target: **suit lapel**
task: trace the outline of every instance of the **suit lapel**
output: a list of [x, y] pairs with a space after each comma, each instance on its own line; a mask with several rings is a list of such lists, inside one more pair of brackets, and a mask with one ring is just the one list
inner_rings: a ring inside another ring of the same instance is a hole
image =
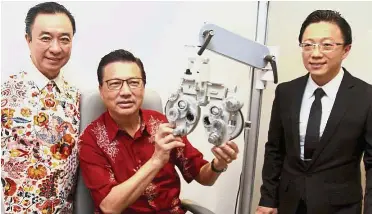
[[292, 130], [294, 146], [296, 151], [296, 154], [300, 163], [302, 164], [303, 162], [300, 157], [300, 142], [299, 129], [299, 125], [300, 113], [303, 95], [305, 90], [309, 74], [306, 75], [298, 79], [296, 83], [295, 89], [293, 92], [293, 101], [291, 105], [291, 110], [292, 114], [291, 118]]
[[307, 169], [311, 167], [311, 166], [316, 160], [319, 156], [325, 147], [330, 141], [330, 139], [334, 133], [337, 128], [347, 109], [350, 104], [353, 103], [353, 99], [355, 96], [352, 89], [354, 85], [353, 82], [353, 76], [344, 69], [345, 73], [337, 94], [336, 97], [335, 102], [333, 106], [329, 117], [324, 131], [319, 143], [310, 162], [307, 166]]

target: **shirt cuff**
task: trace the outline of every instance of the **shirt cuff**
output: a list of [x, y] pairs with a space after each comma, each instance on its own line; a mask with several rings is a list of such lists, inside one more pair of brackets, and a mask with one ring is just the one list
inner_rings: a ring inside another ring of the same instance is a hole
[[269, 199], [261, 198], [259, 202], [259, 206], [274, 208], [277, 208], [279, 204], [277, 200]]

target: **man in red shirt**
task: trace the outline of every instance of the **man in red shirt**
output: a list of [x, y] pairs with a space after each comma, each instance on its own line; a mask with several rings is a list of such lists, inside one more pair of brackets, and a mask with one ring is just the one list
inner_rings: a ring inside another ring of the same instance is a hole
[[203, 159], [203, 155], [189, 143], [186, 137], [177, 137], [172, 134], [173, 128], [167, 121], [166, 117], [161, 113], [155, 111], [141, 109], [144, 95], [144, 87], [146, 83], [146, 76], [142, 62], [131, 53], [124, 50], [116, 50], [104, 56], [100, 61], [97, 72], [101, 97], [108, 110], [85, 129], [80, 138], [80, 165], [85, 183], [91, 192], [97, 212], [104, 213], [121, 213], [130, 214], [135, 213], [184, 214], [179, 198], [180, 190], [180, 179], [175, 168], [177, 165], [183, 177], [188, 183], [195, 179], [199, 184], [211, 186], [232, 161], [236, 159], [239, 151], [237, 145], [231, 141], [225, 143], [218, 147], [213, 147], [212, 151], [215, 157], [211, 163]]

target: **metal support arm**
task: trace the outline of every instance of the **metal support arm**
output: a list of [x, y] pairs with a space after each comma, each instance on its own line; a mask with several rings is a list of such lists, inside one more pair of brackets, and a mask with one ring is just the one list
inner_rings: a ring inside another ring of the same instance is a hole
[[262, 88], [257, 88], [255, 83], [259, 82], [263, 82], [262, 77], [262, 73], [269, 62], [273, 72], [273, 82], [278, 84], [278, 77], [275, 57], [270, 54], [269, 48], [265, 46], [266, 40], [267, 17], [269, 2], [265, 1], [260, 1], [258, 5], [256, 41], [252, 41], [212, 24], [205, 24], [200, 31], [199, 37], [202, 44], [200, 54], [206, 49], [252, 67], [251, 78], [251, 90], [249, 108], [247, 116], [248, 121], [244, 122], [249, 126], [245, 128], [245, 144], [243, 158], [243, 162], [239, 202], [238, 209], [240, 214], [250, 214], [252, 207], [256, 159], [261, 108], [262, 94]]
[[257, 42], [253, 41], [231, 32], [216, 25], [212, 24], [205, 24], [200, 31], [199, 38], [201, 43], [203, 44], [198, 54], [201, 55], [205, 48], [214, 52], [239, 62], [250, 66], [255, 68], [264, 69], [268, 62], [270, 63], [273, 71], [274, 79], [274, 83], [278, 82], [277, 70], [276, 65], [275, 56], [271, 55], [268, 47]]

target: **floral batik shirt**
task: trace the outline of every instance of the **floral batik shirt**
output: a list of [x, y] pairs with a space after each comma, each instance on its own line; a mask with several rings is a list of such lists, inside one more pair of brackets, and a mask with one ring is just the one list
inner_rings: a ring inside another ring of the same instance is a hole
[[68, 85], [63, 79], [61, 73], [55, 80], [49, 80], [38, 71], [34, 69], [29, 70], [12, 76], [2, 84], [1, 95], [1, 166], [2, 170], [1, 177], [4, 194], [5, 213], [30, 213], [35, 214], [72, 213], [73, 205], [73, 193], [76, 182], [76, 173], [78, 164], [77, 151], [77, 140], [79, 133], [79, 125], [80, 119], [79, 106], [80, 94], [77, 89]]
[[[141, 125], [139, 130], [132, 137], [119, 128], [108, 112], [103, 113], [99, 118], [94, 121], [85, 129], [80, 137], [79, 146], [79, 150], [80, 166], [85, 184], [90, 190], [96, 209], [96, 213], [101, 213], [99, 206], [102, 201], [109, 193], [113, 187], [124, 182], [134, 175], [152, 156], [155, 148], [154, 143], [154, 137], [161, 123], [167, 123], [165, 115], [155, 111], [142, 109], [144, 110], [140, 110], [141, 120]], [[186, 212], [181, 207], [181, 202], [179, 198], [180, 190], [180, 179], [175, 167], [179, 169], [183, 177], [187, 182], [191, 182], [199, 174], [201, 167], [208, 163], [200, 152], [190, 144], [186, 137], [183, 137], [184, 147], [173, 149], [171, 153], [169, 162], [161, 169], [139, 198], [122, 212], [124, 214], [134, 214], [138, 213], [147, 214], [183, 214]]]

